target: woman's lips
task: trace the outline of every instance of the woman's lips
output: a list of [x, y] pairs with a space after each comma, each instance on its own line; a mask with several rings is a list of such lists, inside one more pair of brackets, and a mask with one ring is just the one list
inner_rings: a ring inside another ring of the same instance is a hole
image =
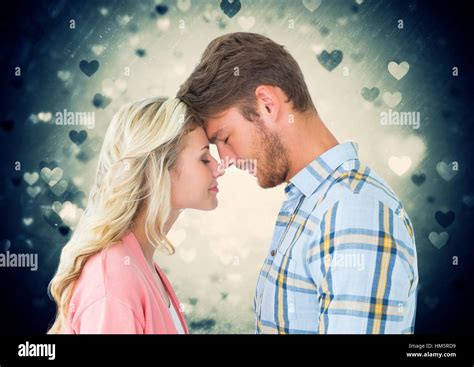
[[219, 192], [218, 186], [217, 185], [215, 186], [210, 189], [208, 190], [212, 192], [217, 192], [215, 193]]

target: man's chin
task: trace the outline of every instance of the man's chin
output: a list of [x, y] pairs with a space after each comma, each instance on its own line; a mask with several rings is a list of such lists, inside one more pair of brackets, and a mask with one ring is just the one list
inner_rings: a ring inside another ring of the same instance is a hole
[[281, 184], [283, 182], [278, 182], [274, 180], [269, 179], [268, 176], [263, 176], [259, 174], [256, 175], [256, 176], [258, 184], [261, 188], [266, 189], [272, 188], [277, 186]]

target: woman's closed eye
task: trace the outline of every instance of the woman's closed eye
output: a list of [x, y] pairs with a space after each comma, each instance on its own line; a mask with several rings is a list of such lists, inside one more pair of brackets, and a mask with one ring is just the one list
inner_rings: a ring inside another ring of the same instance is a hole
[[210, 159], [209, 160], [207, 156], [204, 156], [201, 160], [203, 163], [207, 165], [208, 164], [211, 162]]

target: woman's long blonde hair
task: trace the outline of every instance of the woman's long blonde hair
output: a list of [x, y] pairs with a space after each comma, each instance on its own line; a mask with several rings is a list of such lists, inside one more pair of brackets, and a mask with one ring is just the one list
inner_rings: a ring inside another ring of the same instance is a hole
[[171, 202], [171, 185], [170, 170], [176, 164], [178, 156], [183, 147], [183, 139], [187, 133], [193, 129], [193, 124], [186, 119], [186, 106], [177, 99], [150, 98], [125, 105], [115, 114], [107, 131], [100, 154], [96, 179], [89, 197], [89, 201], [82, 217], [72, 237], [62, 250], [58, 269], [49, 286], [49, 292], [57, 306], [56, 318], [48, 333], [59, 333], [67, 320], [69, 305], [75, 282], [79, 277], [86, 262], [91, 256], [116, 243], [132, 228], [134, 219], [140, 207], [146, 207], [145, 230], [148, 239], [155, 248], [164, 250], [168, 253], [174, 253], [174, 248], [165, 235], [164, 226], [170, 212]]

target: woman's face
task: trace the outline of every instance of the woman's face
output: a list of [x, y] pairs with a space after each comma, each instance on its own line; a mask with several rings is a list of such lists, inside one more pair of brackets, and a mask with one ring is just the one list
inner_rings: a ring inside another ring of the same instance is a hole
[[179, 156], [176, 164], [171, 171], [171, 204], [174, 209], [182, 209], [189, 208], [201, 210], [211, 210], [216, 208], [218, 204], [217, 197], [218, 192], [217, 183], [217, 178], [223, 175], [224, 171], [220, 169], [219, 164], [211, 155], [209, 149], [209, 141], [202, 127], [197, 127], [187, 135], [184, 142], [185, 146]]

